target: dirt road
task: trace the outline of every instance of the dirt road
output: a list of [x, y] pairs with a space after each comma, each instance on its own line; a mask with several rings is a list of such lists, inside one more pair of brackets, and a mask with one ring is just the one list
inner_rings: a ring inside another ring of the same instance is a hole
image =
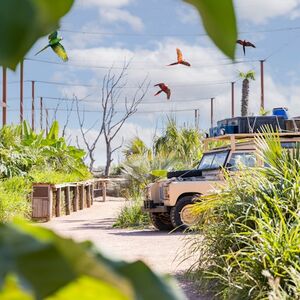
[[52, 229], [65, 236], [70, 237], [78, 241], [86, 240], [90, 240], [104, 252], [117, 258], [129, 261], [133, 261], [138, 259], [142, 260], [152, 267], [155, 271], [175, 275], [179, 280], [181, 286], [190, 300], [204, 300], [204, 298], [200, 297], [192, 283], [182, 278], [182, 274], [190, 265], [190, 260], [180, 264], [181, 258], [178, 257], [179, 250], [183, 248], [185, 242], [183, 233], [171, 233], [173, 234], [162, 233], [154, 230], [134, 230], [114, 229], [112, 226], [117, 215], [121, 208], [124, 204], [124, 200], [111, 198], [106, 203], [96, 201], [92, 208], [74, 213], [70, 216], [65, 216], [54, 219], [50, 222], [46, 223], [45, 226]]

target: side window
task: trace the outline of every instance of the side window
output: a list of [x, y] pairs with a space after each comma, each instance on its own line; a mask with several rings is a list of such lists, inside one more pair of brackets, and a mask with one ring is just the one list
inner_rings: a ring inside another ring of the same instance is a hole
[[256, 158], [254, 153], [246, 152], [235, 152], [237, 153], [233, 153], [229, 162], [229, 166], [228, 166], [231, 171], [236, 171], [240, 165], [248, 167], [254, 167], [256, 164]]

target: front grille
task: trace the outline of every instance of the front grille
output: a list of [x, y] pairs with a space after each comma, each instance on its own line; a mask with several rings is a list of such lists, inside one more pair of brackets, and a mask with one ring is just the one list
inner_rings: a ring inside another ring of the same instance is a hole
[[144, 208], [146, 209], [150, 209], [155, 207], [154, 201], [150, 200], [146, 200], [145, 202], [144, 200]]

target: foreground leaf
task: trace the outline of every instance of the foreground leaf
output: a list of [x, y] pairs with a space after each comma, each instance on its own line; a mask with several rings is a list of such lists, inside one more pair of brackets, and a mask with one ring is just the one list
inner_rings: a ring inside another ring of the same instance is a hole
[[[22, 283], [22, 286], [33, 292], [37, 299], [43, 299], [51, 296], [51, 299], [74, 299], [78, 296], [81, 300], [98, 299], [114, 299], [118, 300], [129, 299], [164, 299], [168, 300], [179, 299], [184, 299], [180, 292], [173, 288], [171, 284], [151, 271], [144, 263], [138, 262], [129, 264], [124, 262], [114, 262], [98, 253], [89, 243], [78, 244], [69, 239], [61, 238], [49, 230], [21, 222], [9, 225], [0, 225], [0, 289], [8, 274], [15, 274]], [[90, 287], [89, 291], [84, 291], [86, 286]]]
[[6, 1], [2, 0], [0, 3], [0, 34], [1, 38], [0, 51], [0, 65], [15, 69], [17, 65], [24, 57], [33, 45], [39, 38], [48, 34], [59, 27], [59, 20], [69, 11], [73, 4], [73, 0], [12, 0]]
[[224, 54], [233, 59], [235, 55], [235, 49], [237, 37], [237, 29], [235, 13], [233, 4], [233, 0], [183, 0], [189, 3], [196, 7], [200, 14], [202, 18], [203, 24], [207, 33], [216, 45]]

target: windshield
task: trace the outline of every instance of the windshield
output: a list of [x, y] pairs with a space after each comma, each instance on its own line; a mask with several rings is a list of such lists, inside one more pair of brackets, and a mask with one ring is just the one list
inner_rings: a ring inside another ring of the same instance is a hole
[[256, 158], [254, 153], [252, 152], [235, 152], [237, 153], [233, 153], [229, 162], [229, 168], [231, 171], [235, 171], [240, 167], [238, 166], [254, 167], [256, 164]]
[[223, 151], [225, 152], [220, 152], [210, 153], [204, 154], [200, 163], [198, 167], [199, 170], [203, 170], [216, 169], [222, 167], [224, 167], [229, 151]]

